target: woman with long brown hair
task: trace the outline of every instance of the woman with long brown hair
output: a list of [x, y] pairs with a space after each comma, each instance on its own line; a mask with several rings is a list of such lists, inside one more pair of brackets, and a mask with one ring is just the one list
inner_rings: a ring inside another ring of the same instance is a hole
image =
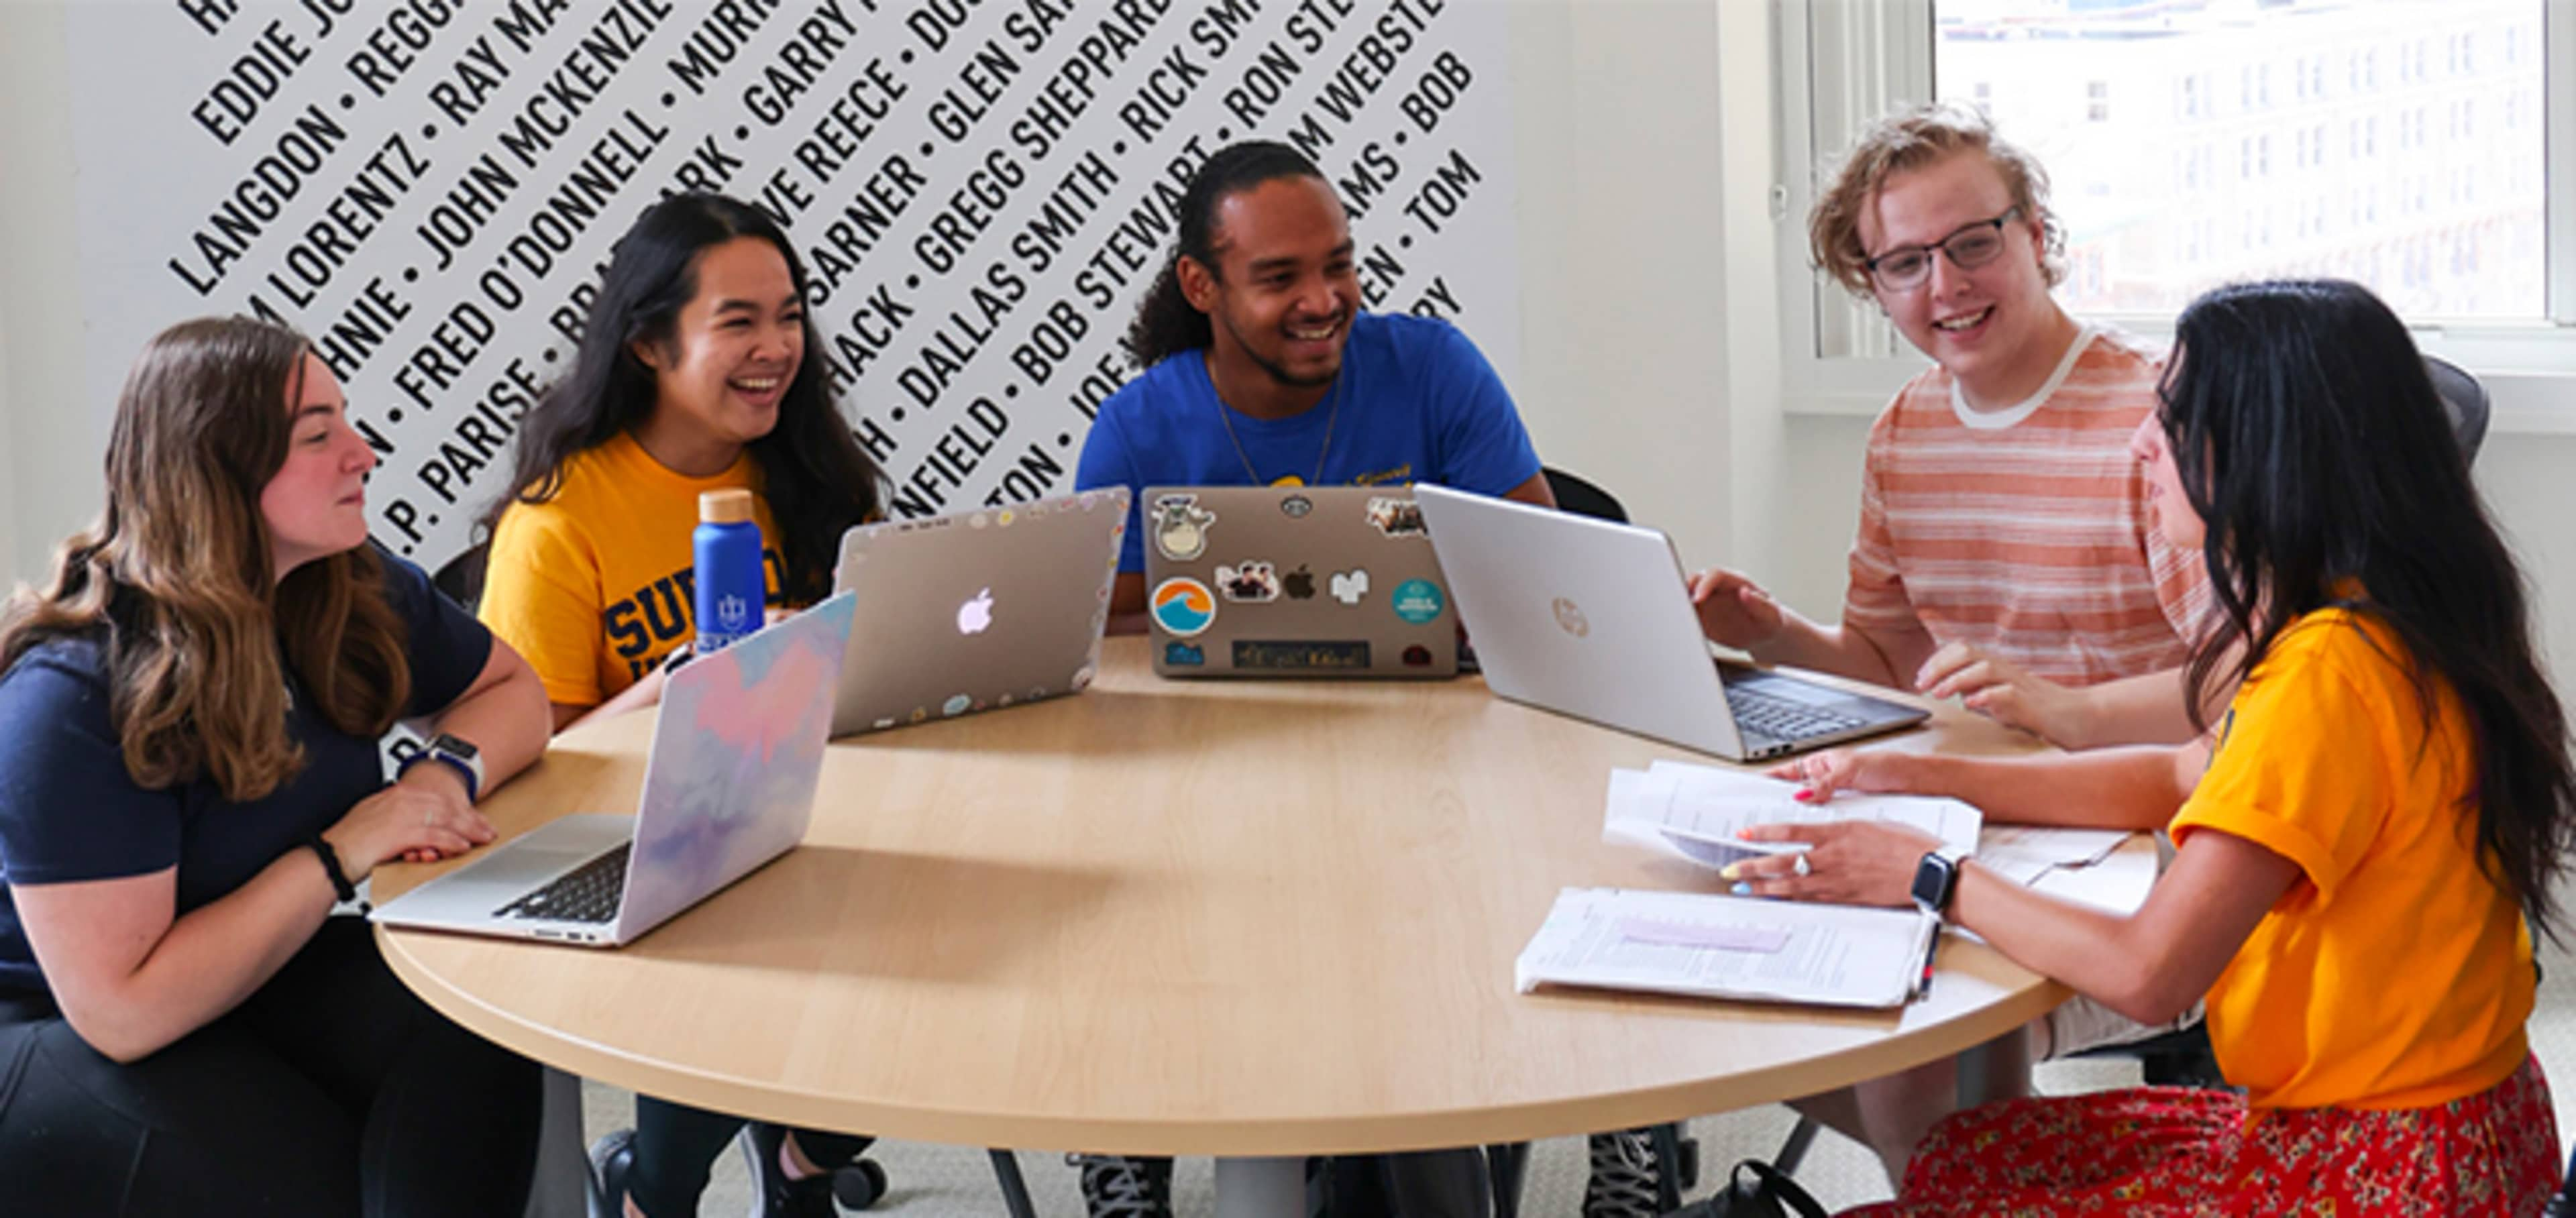
[[[668, 662], [686, 659], [695, 636], [692, 541], [702, 493], [749, 491], [773, 611], [798, 608], [829, 596], [843, 533], [880, 512], [880, 471], [857, 442], [835, 399], [820, 333], [806, 311], [806, 276], [784, 231], [758, 209], [732, 198], [693, 191], [656, 202], [620, 238], [598, 287], [574, 363], [523, 420], [508, 492], [493, 507], [481, 619], [526, 655], [544, 685], [557, 729], [591, 716], [613, 716], [658, 703]], [[737, 1139], [754, 1174], [761, 1213], [830, 1215], [835, 1198], [861, 1209], [886, 1191], [883, 1167], [860, 1158], [870, 1138], [783, 1127], [638, 1096], [636, 1128], [606, 1133], [592, 1148], [602, 1208], [653, 1217], [696, 1212], [714, 1160]]]
[[[0, 1170], [12, 1215], [244, 1212], [278, 1215], [509, 1215], [525, 1203], [539, 1103], [535, 1067], [456, 1028], [401, 987], [375, 952], [363, 920], [328, 916], [380, 862], [462, 853], [494, 836], [472, 800], [532, 761], [549, 734], [544, 692], [525, 662], [432, 588], [421, 571], [369, 544], [363, 487], [375, 456], [350, 424], [340, 385], [298, 334], [250, 319], [205, 319], [174, 326], [148, 343], [121, 393], [107, 457], [107, 509], [96, 527], [67, 541], [44, 588], [19, 590], [0, 615]], [[387, 783], [378, 742], [398, 718], [428, 718], [434, 745]]]

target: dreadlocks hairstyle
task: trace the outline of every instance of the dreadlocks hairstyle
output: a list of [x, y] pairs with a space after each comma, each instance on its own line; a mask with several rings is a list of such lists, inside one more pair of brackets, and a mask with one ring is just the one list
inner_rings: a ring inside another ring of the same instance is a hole
[[1176, 209], [1177, 234], [1173, 251], [1141, 301], [1123, 343], [1134, 366], [1141, 371], [1176, 353], [1205, 348], [1213, 343], [1212, 323], [1184, 295], [1176, 273], [1183, 257], [1200, 263], [1212, 278], [1221, 278], [1215, 252], [1215, 217], [1219, 204], [1227, 197], [1277, 179], [1301, 177], [1325, 181], [1323, 172], [1306, 156], [1286, 144], [1270, 141], [1249, 141], [1228, 146], [1209, 157], [1192, 176]]
[[[655, 374], [633, 352], [638, 343], [668, 347], [679, 313], [697, 293], [696, 258], [705, 250], [748, 235], [777, 248], [801, 297], [807, 276], [784, 232], [760, 210], [720, 194], [681, 193], [654, 205], [621, 237], [590, 312], [573, 369], [545, 392], [523, 421], [511, 483], [483, 520], [491, 528], [511, 502], [544, 503], [559, 491], [563, 466], [575, 453], [604, 444], [648, 418], [657, 401]], [[841, 537], [848, 527], [879, 513], [881, 472], [856, 440], [832, 397], [824, 354], [828, 349], [809, 311], [803, 324], [805, 355], [783, 398], [776, 427], [748, 447], [763, 473], [763, 491], [782, 535], [776, 540], [785, 566], [782, 590], [791, 601], [817, 600], [829, 594]]]
[[2210, 692], [2248, 676], [2282, 632], [2303, 615], [2332, 605], [2379, 620], [2402, 642], [2428, 734], [2437, 708], [2436, 683], [2449, 685], [2467, 713], [2476, 746], [2475, 835], [2488, 876], [2514, 894], [2532, 924], [2555, 936], [2561, 910], [2551, 891], [2576, 840], [2576, 775], [2570, 775], [2568, 721], [2535, 656], [2524, 579], [2478, 496], [2446, 410], [2403, 323], [2364, 287], [2344, 281], [2284, 281], [2222, 287], [2199, 298], [2181, 316], [2159, 416], [2187, 500], [2205, 523], [2204, 559], [2223, 620], [2194, 650], [2188, 671], [2195, 721], [2204, 726]]

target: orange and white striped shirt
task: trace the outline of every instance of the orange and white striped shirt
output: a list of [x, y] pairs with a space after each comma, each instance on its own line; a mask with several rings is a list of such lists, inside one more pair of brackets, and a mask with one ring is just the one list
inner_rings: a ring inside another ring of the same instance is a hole
[[1850, 556], [1845, 621], [1862, 628], [1895, 631], [1919, 623], [1937, 643], [1967, 641], [2059, 683], [2082, 686], [2181, 666], [2209, 601], [2204, 567], [2197, 553], [2176, 553], [2155, 533], [2143, 470], [2128, 452], [2131, 433], [2154, 408], [2162, 357], [2129, 335], [2087, 327], [2042, 390], [2017, 408], [1981, 414], [1968, 410], [1948, 371], [1935, 367], [1909, 381], [1875, 423], [1867, 446], [1859, 533]]

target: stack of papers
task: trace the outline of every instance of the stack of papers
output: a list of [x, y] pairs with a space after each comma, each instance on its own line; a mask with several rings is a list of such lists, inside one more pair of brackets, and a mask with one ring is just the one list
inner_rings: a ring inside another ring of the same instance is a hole
[[1633, 890], [1568, 888], [1561, 892], [1547, 919], [1516, 961], [1516, 988], [1525, 993], [1545, 984], [1630, 990], [1694, 996], [1871, 1008], [1899, 1007], [1918, 992], [1939, 922], [1917, 912]]
[[1885, 794], [1840, 794], [1821, 804], [1795, 800], [1799, 784], [1740, 771], [1658, 760], [1647, 771], [1613, 770], [1610, 781], [1604, 827], [1605, 841], [1636, 845], [1715, 869], [1755, 855], [1803, 851], [1806, 842], [1747, 842], [1736, 836], [1743, 828], [1764, 824], [1807, 824], [1880, 819], [1919, 827], [1961, 852], [1977, 852], [1983, 817], [1977, 808], [1955, 799]]
[[[1562, 890], [1544, 923], [1516, 961], [1516, 985], [1523, 993], [1547, 984], [1736, 999], [1875, 1008], [1898, 1006], [1922, 992], [1940, 927], [1937, 920], [1910, 909], [1873, 909], [1714, 894], [1571, 888]], [[1615, 770], [1610, 779], [1603, 837], [1714, 869], [1750, 857], [1808, 849], [1803, 842], [1745, 842], [1736, 835], [1750, 825], [1885, 820], [1919, 827], [2018, 883], [2037, 886], [2103, 862], [2129, 837], [2125, 831], [1984, 825], [1980, 810], [1954, 799], [1878, 794], [1839, 794], [1823, 804], [1796, 801], [1798, 785], [1736, 770], [1657, 760], [1647, 771]], [[2072, 895], [2114, 908], [2134, 908], [2154, 870], [2146, 866], [2137, 892]]]

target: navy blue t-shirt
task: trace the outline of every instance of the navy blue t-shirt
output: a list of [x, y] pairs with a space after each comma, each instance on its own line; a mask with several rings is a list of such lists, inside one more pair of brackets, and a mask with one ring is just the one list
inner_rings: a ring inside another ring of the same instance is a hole
[[[30, 650], [0, 678], [0, 993], [49, 993], [12, 901], [8, 887], [114, 878], [177, 868], [176, 917], [225, 896], [385, 786], [379, 741], [338, 731], [296, 699], [287, 716], [287, 733], [305, 750], [305, 768], [265, 798], [239, 805], [226, 800], [210, 778], [158, 790], [139, 787], [129, 775], [109, 708], [109, 676], [105, 627], [78, 636], [50, 640]], [[418, 567], [380, 551], [389, 601], [405, 624], [413, 693], [405, 717], [440, 711], [468, 688], [487, 660], [492, 638], [481, 623], [436, 591]]]
[[1149, 486], [1306, 485], [1408, 485], [1421, 480], [1499, 497], [1540, 473], [1539, 460], [1501, 379], [1466, 336], [1445, 320], [1361, 313], [1353, 318], [1337, 386], [1316, 407], [1284, 420], [1262, 420], [1227, 410], [1218, 399], [1200, 350], [1182, 351], [1157, 363], [1104, 402], [1091, 426], [1078, 463], [1077, 490], [1126, 485], [1134, 497], [1119, 570], [1142, 572], [1143, 490]]

